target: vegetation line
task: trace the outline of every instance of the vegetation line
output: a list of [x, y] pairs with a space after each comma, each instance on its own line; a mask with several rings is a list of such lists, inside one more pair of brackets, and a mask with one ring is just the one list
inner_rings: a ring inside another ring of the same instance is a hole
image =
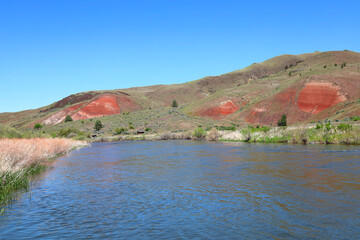
[[276, 127], [260, 126], [254, 127], [250, 126], [244, 128], [238, 129], [233, 125], [228, 127], [224, 126], [219, 126], [211, 128], [206, 131], [201, 127], [196, 128], [194, 131], [180, 132], [166, 132], [159, 134], [125, 135], [107, 136], [98, 137], [92, 141], [99, 142], [132, 141], [137, 140], [166, 140], [189, 139], [197, 140], [204, 139], [211, 141], [231, 141], [255, 143], [281, 143], [304, 144], [332, 144], [355, 145], [360, 145], [360, 126], [342, 123], [338, 124], [333, 124], [329, 123], [319, 123], [316, 125], [294, 126], [289, 127], [285, 126]]

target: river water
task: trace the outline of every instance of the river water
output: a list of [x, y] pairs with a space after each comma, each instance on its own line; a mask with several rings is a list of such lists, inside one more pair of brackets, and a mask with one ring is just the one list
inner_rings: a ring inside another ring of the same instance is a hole
[[56, 160], [53, 167], [40, 176], [33, 184], [31, 190], [20, 195], [0, 218], [0, 239], [22, 239], [26, 238], [59, 239], [97, 239], [102, 238], [125, 239], [360, 239], [360, 147], [332, 146], [272, 145], [192, 141], [144, 141], [138, 142], [100, 143], [73, 152], [69, 155]]

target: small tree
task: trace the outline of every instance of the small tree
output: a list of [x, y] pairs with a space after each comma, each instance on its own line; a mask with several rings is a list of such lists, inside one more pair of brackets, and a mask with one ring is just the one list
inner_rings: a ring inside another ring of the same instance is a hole
[[102, 128], [103, 128], [103, 125], [101, 121], [99, 120], [98, 119], [95, 123], [94, 128], [97, 132], [98, 131]]
[[172, 103], [171, 107], [176, 108], [178, 107], [178, 104], [176, 100], [173, 100]]
[[40, 123], [36, 123], [34, 126], [34, 129], [39, 130], [43, 127], [42, 126]]
[[287, 118], [285, 114], [283, 114], [281, 118], [278, 122], [278, 126], [287, 126]]
[[65, 119], [65, 122], [69, 122], [73, 121], [73, 120], [70, 115], [67, 115]]

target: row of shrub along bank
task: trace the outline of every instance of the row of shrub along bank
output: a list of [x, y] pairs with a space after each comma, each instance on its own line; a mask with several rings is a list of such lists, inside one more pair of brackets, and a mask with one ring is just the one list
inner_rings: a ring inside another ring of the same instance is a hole
[[205, 139], [211, 141], [237, 141], [253, 143], [253, 142], [266, 143], [283, 143], [306, 144], [339, 144], [360, 145], [360, 126], [357, 126], [343, 123], [335, 125], [328, 123], [326, 124], [319, 124], [315, 127], [304, 126], [300, 127], [270, 127], [266, 126], [258, 127], [250, 127], [239, 129], [235, 129], [228, 131], [220, 131], [215, 128], [211, 128], [210, 131], [206, 131], [200, 127], [193, 131], [181, 132], [166, 132], [159, 134], [125, 135], [105, 136], [96, 138], [94, 141], [99, 142], [127, 141], [140, 140], [165, 140], [188, 139]]
[[221, 135], [220, 140], [227, 141], [259, 142], [262, 143], [283, 143], [306, 144], [335, 144], [358, 145], [360, 144], [360, 126], [342, 123], [340, 124], [334, 125], [330, 123], [318, 124], [314, 127], [303, 126], [301, 127], [280, 127], [268, 128], [270, 127], [255, 128], [251, 127], [242, 129], [236, 133], [226, 133]]

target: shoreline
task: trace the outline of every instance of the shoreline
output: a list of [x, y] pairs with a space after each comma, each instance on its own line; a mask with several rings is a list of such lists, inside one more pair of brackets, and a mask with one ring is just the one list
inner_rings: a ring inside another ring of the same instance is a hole
[[228, 130], [218, 130], [213, 127], [210, 131], [206, 131], [201, 128], [198, 128], [193, 131], [181, 132], [166, 132], [155, 134], [127, 135], [110, 135], [99, 136], [91, 140], [91, 142], [105, 142], [128, 141], [132, 141], [143, 140], [147, 141], [158, 140], [176, 140], [180, 139], [185, 140], [196, 140], [221, 141], [255, 143], [276, 143], [281, 144], [324, 145], [332, 144], [337, 145], [360, 145], [360, 126], [356, 125], [346, 124], [331, 125], [330, 123], [326, 124], [319, 124], [312, 126], [269, 127], [265, 126], [259, 127], [249, 127], [240, 129]]
[[179, 140], [197, 141], [218, 142], [238, 142], [252, 144], [284, 144], [291, 145], [289, 144], [296, 145], [332, 145], [353, 146], [360, 146], [360, 144], [358, 143], [336, 143], [328, 142], [330, 143], [318, 142], [300, 143], [294, 142], [296, 143], [290, 142], [264, 142], [260, 141], [252, 142], [241, 140], [230, 140], [222, 139], [216, 140], [196, 139], [189, 139], [185, 138], [181, 139], [177, 138], [163, 140], [165, 139], [137, 139], [133, 138], [125, 139], [110, 139], [106, 138], [108, 139], [100, 139], [95, 141], [91, 141], [91, 143], [109, 143], [113, 142], [132, 141], [158, 141]]
[[82, 141], [77, 141], [70, 139], [33, 138], [31, 139], [0, 139], [0, 215], [3, 215], [5, 207], [11, 203], [14, 194], [18, 191], [28, 189], [30, 185], [30, 177], [36, 175], [43, 171], [53, 162], [59, 157], [83, 147], [89, 146], [89, 143]]

